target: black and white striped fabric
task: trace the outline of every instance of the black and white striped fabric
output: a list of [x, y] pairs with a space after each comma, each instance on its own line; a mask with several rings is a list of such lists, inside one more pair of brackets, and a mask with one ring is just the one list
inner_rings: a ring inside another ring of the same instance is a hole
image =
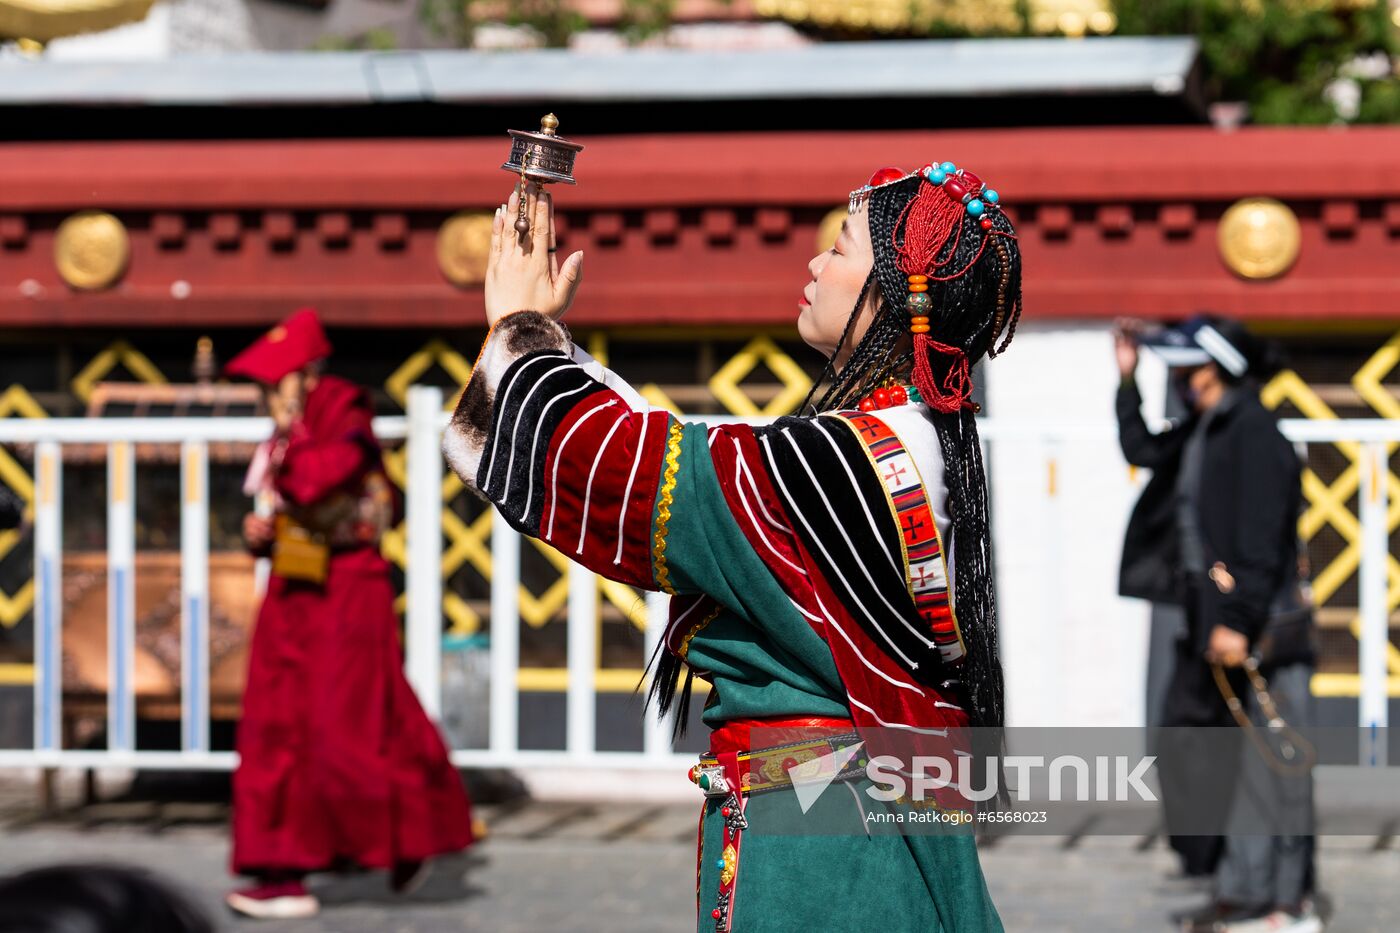
[[604, 385], [591, 378], [564, 353], [547, 349], [524, 355], [512, 363], [496, 388], [489, 438], [481, 458], [476, 481], [477, 488], [496, 504], [511, 526], [525, 535], [539, 537], [545, 501], [545, 466], [552, 439], [561, 422], [588, 396], [608, 391]]
[[902, 537], [878, 474], [870, 467], [868, 453], [848, 426], [831, 417], [799, 418], [784, 418], [755, 432], [773, 482], [804, 546], [817, 562], [840, 602], [879, 648], [919, 683], [938, 684], [943, 678], [943, 662], [909, 592], [902, 548]]

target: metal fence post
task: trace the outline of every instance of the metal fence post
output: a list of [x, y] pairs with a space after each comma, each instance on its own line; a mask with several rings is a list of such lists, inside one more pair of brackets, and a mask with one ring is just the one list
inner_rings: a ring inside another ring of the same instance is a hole
[[595, 752], [596, 718], [596, 687], [597, 649], [595, 641], [598, 629], [598, 581], [593, 572], [579, 564], [570, 562], [569, 570], [567, 653], [566, 748], [571, 754], [586, 757]]
[[181, 579], [182, 599], [181, 648], [182, 652], [181, 681], [182, 746], [186, 752], [204, 753], [209, 750], [209, 537], [208, 446], [202, 442], [187, 442], [182, 445], [181, 462]]
[[407, 545], [405, 588], [407, 599], [406, 634], [407, 675], [428, 715], [436, 720], [441, 715], [442, 584], [442, 528], [441, 521], [443, 473], [439, 416], [443, 406], [442, 389], [428, 386], [412, 386], [408, 394], [407, 481], [406, 499]]
[[43, 441], [36, 445], [35, 466], [36, 488], [35, 503], [34, 558], [36, 582], [34, 620], [34, 746], [40, 753], [61, 751], [61, 704], [62, 700], [61, 643], [63, 604], [61, 585], [62, 543], [62, 466], [61, 449], [57, 443]]
[[118, 441], [108, 446], [108, 525], [107, 529], [108, 549], [108, 749], [114, 751], [129, 752], [135, 750], [135, 604], [134, 593], [135, 532], [134, 445], [128, 441]]
[[518, 751], [518, 683], [519, 623], [520, 535], [511, 528], [499, 511], [493, 510], [491, 542], [492, 568], [490, 610], [490, 723], [489, 748], [495, 755], [509, 757]]
[[1360, 675], [1359, 724], [1361, 731], [1360, 763], [1364, 765], [1383, 767], [1386, 763], [1385, 731], [1388, 711], [1388, 674], [1386, 660], [1388, 644], [1389, 607], [1387, 601], [1389, 550], [1387, 523], [1389, 465], [1386, 444], [1371, 441], [1363, 447], [1361, 478], [1360, 514], [1362, 555], [1359, 576], [1359, 609], [1361, 621], [1358, 667]]
[[[644, 664], [650, 662], [664, 636], [669, 616], [670, 596], [660, 592], [647, 592], [646, 597], [647, 621], [644, 643]], [[672, 749], [671, 735], [666, 723], [659, 718], [654, 709], [646, 709], [644, 713], [643, 734], [644, 753], [649, 757], [664, 757], [670, 754]]]

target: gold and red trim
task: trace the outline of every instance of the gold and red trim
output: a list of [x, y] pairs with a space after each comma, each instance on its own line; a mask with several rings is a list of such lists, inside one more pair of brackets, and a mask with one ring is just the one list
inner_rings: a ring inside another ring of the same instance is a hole
[[906, 584], [920, 616], [928, 626], [945, 664], [957, 664], [966, 656], [966, 650], [952, 603], [945, 551], [926, 487], [916, 462], [899, 437], [882, 419], [859, 411], [836, 413], [860, 441], [874, 470], [880, 478], [890, 510], [900, 530]]

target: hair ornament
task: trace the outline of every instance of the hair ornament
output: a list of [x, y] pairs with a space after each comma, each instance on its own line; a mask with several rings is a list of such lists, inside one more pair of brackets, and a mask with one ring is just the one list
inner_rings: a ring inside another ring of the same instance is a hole
[[865, 185], [850, 192], [848, 207], [850, 213], [854, 214], [862, 204], [868, 200], [872, 192], [877, 188], [913, 177], [915, 173], [907, 173], [897, 167], [887, 166], [876, 171]]
[[[931, 335], [933, 304], [930, 285], [961, 279], [977, 265], [987, 247], [1000, 237], [1015, 237], [1008, 222], [998, 223], [1000, 194], [986, 185], [979, 176], [950, 162], [933, 161], [907, 176], [892, 169], [881, 169], [865, 187], [851, 194], [855, 205], [877, 187], [917, 175], [924, 180], [896, 223], [891, 240], [899, 270], [905, 274], [907, 285], [905, 306], [915, 351], [912, 377], [927, 404], [936, 410], [947, 413], [974, 407], [970, 399], [972, 382], [965, 352], [937, 340]], [[1003, 267], [994, 328], [998, 337], [1006, 320], [1007, 257], [1004, 248], [994, 248]], [[976, 250], [970, 260], [952, 269], [963, 236], [977, 237]], [[936, 379], [930, 361], [935, 354], [950, 358], [943, 379]]]

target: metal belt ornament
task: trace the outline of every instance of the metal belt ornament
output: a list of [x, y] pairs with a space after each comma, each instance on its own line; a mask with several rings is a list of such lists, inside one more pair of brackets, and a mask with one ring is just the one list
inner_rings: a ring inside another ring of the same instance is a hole
[[[816, 777], [823, 761], [830, 761], [833, 753], [860, 741], [859, 735], [852, 731], [755, 750], [702, 755], [698, 765], [691, 769], [690, 776], [710, 800], [718, 801], [724, 828], [716, 867], [719, 871], [719, 885], [710, 915], [717, 933], [728, 933], [732, 926], [743, 832], [747, 829], [746, 800], [751, 795], [792, 788], [794, 771], [811, 771], [811, 777]], [[838, 783], [862, 775], [863, 769], [856, 761], [849, 761], [831, 780]], [[703, 858], [703, 836], [700, 845]]]
[[692, 769], [692, 777], [708, 799], [721, 801], [720, 812], [724, 822], [719, 863], [720, 882], [715, 905], [711, 911], [716, 933], [727, 933], [731, 930], [738, 871], [738, 864], [743, 831], [749, 826], [745, 814], [745, 797], [742, 791], [742, 777], [739, 771], [739, 753], [727, 752], [714, 757], [715, 764], [707, 766], [703, 764]]

